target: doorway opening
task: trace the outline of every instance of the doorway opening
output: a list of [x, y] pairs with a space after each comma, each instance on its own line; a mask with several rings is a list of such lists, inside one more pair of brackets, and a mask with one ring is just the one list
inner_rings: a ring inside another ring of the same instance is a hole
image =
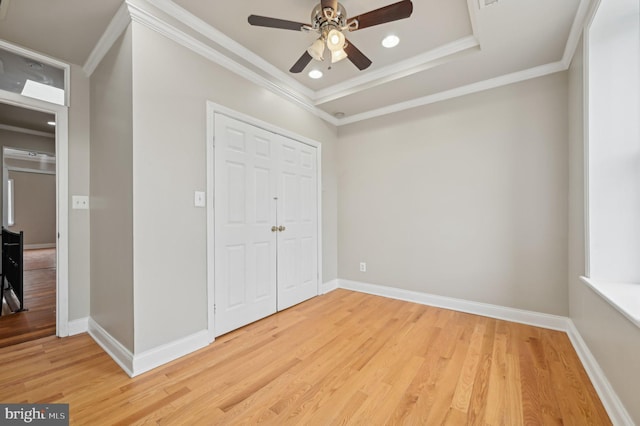
[[18, 234], [22, 231], [22, 264], [18, 265], [23, 277], [19, 291], [11, 286], [8, 279], [2, 278], [3, 292], [0, 321], [0, 347], [6, 346], [57, 334], [58, 324], [58, 231], [58, 192], [56, 126], [57, 114], [47, 111], [39, 111], [16, 105], [0, 103], [0, 139], [2, 143], [2, 180], [0, 201], [3, 228], [10, 232]]

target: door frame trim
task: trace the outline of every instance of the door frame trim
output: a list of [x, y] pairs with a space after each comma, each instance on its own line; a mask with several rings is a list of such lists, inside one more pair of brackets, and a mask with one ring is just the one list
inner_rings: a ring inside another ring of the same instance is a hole
[[0, 90], [0, 102], [22, 108], [50, 113], [55, 115], [56, 123], [55, 133], [56, 167], [56, 225], [58, 237], [56, 243], [56, 336], [66, 338], [69, 334], [68, 326], [69, 308], [68, 288], [69, 284], [68, 255], [68, 225], [69, 219], [68, 210], [68, 152], [69, 136], [68, 107], [29, 98], [16, 93]]
[[213, 308], [215, 304], [215, 234], [214, 229], [215, 209], [215, 114], [221, 114], [265, 130], [297, 141], [313, 147], [317, 149], [317, 193], [318, 227], [317, 249], [318, 257], [318, 278], [317, 287], [318, 295], [321, 295], [322, 275], [322, 168], [322, 144], [316, 141], [275, 125], [210, 101], [206, 101], [206, 177], [207, 181], [206, 190], [208, 202], [206, 207], [207, 225], [206, 235], [207, 281], [207, 314], [208, 318], [207, 325], [209, 342], [213, 342], [215, 338], [215, 329]]

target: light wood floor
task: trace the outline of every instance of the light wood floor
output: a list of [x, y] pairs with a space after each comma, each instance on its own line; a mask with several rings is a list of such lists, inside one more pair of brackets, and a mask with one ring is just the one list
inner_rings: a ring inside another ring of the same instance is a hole
[[23, 277], [24, 285], [24, 306], [29, 310], [6, 315], [7, 305], [3, 304], [3, 314], [0, 318], [0, 348], [56, 334], [56, 253], [55, 248], [47, 249], [25, 250], [24, 255]]
[[47, 338], [0, 350], [0, 402], [70, 403], [71, 424], [87, 425], [110, 424], [165, 424], [169, 425], [268, 424], [325, 425], [329, 424], [484, 425], [607, 425], [610, 421], [565, 333], [563, 333], [338, 289], [217, 339], [215, 344], [131, 380], [86, 334], [65, 339]]

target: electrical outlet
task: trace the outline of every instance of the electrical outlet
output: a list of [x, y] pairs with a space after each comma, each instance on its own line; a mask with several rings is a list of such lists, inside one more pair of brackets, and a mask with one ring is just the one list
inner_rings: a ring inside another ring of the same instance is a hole
[[367, 268], [366, 262], [360, 262], [360, 272], [366, 272], [366, 268]]

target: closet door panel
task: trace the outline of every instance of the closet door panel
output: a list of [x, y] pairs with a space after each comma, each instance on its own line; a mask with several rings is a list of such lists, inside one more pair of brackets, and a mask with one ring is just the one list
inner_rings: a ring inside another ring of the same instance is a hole
[[245, 123], [217, 114], [215, 120], [216, 143], [215, 148], [215, 189], [216, 205], [214, 209], [215, 247], [215, 335], [223, 334], [276, 312], [277, 304], [276, 268], [277, 238], [271, 228], [276, 222], [276, 204], [275, 200], [277, 177], [274, 167], [278, 161], [272, 156], [278, 151], [274, 147], [275, 135]]
[[282, 310], [308, 299], [318, 294], [318, 251], [317, 172], [316, 162], [317, 150], [313, 147], [291, 139], [281, 137], [282, 154], [280, 164], [278, 208], [280, 212], [278, 216], [280, 226], [285, 227], [278, 234], [278, 310]]

